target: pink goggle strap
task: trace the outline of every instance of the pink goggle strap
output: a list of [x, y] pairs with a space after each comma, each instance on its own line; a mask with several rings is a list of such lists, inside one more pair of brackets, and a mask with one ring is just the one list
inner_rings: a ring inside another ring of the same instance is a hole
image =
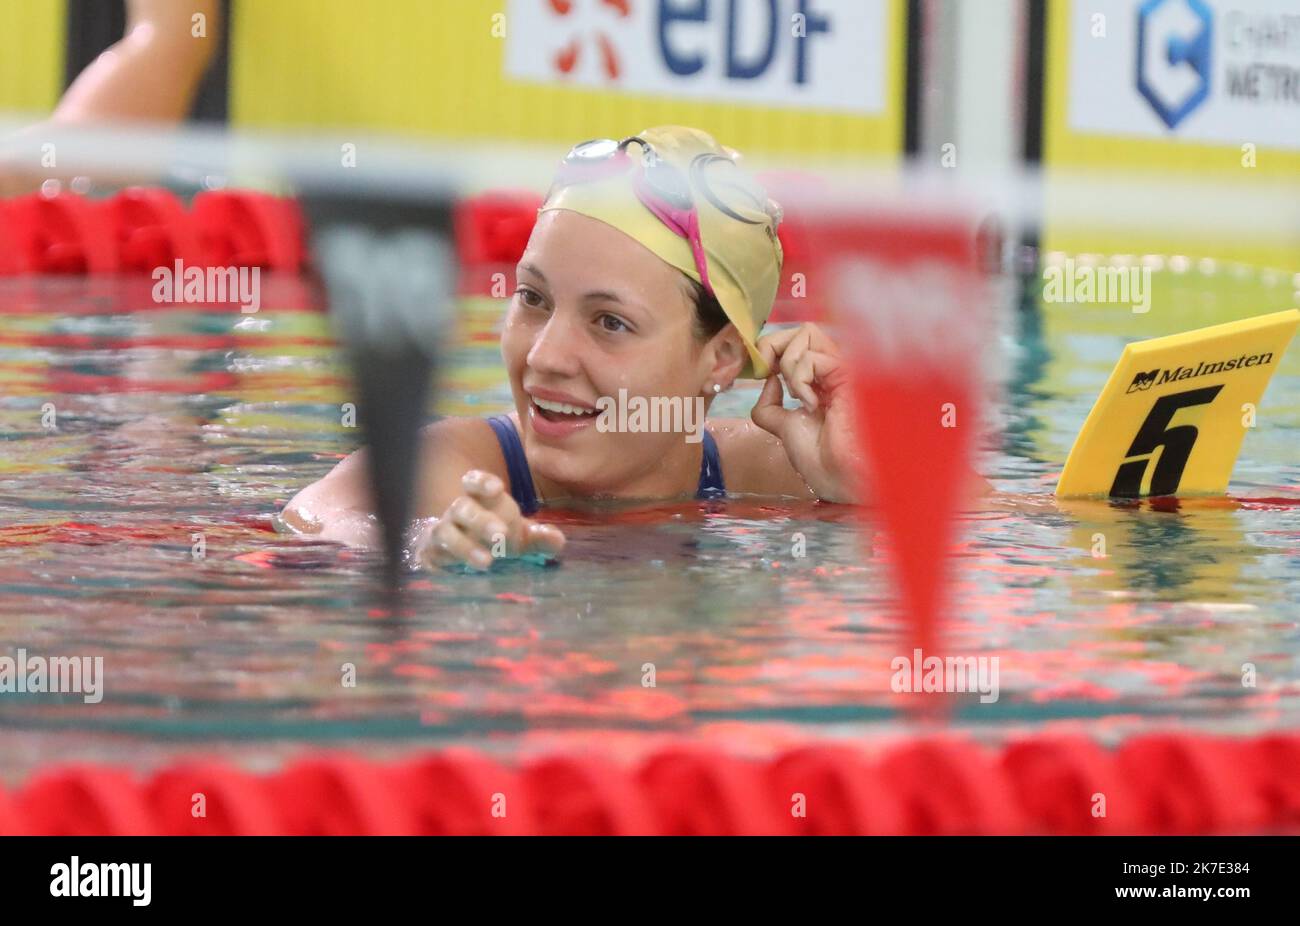
[[717, 298], [709, 279], [706, 255], [703, 248], [699, 225], [699, 217], [696, 209], [682, 210], [667, 203], [639, 176], [634, 186], [639, 200], [667, 227], [690, 243], [697, 271], [700, 276], [702, 286], [713, 298]]

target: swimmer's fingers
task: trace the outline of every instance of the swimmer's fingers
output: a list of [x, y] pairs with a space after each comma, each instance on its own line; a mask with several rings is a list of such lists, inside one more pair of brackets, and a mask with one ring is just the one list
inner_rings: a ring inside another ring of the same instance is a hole
[[803, 334], [805, 326], [800, 326], [781, 330], [762, 336], [756, 343], [756, 349], [769, 367], [776, 367], [782, 356], [793, 340]]
[[494, 557], [517, 555], [534, 549], [557, 556], [567, 541], [559, 529], [550, 525], [537, 524], [522, 516], [519, 506], [505, 490], [504, 482], [494, 474], [472, 469], [462, 477], [462, 486], [466, 494], [454, 500], [433, 532], [426, 559], [438, 562], [457, 561], [488, 569]]
[[815, 410], [819, 404], [816, 393], [812, 387], [812, 379], [810, 375], [800, 375], [800, 366], [807, 354], [811, 333], [808, 326], [803, 326], [781, 354], [779, 364], [781, 375], [789, 392], [809, 410]]
[[468, 496], [460, 496], [450, 505], [447, 511], [446, 518], [473, 541], [498, 550], [507, 551], [512, 546], [511, 542], [523, 531], [517, 526], [512, 529], [510, 521], [502, 517], [494, 510], [486, 507], [478, 501]]
[[804, 323], [794, 327], [782, 329], [760, 337], [755, 346], [761, 356], [771, 365], [775, 365], [786, 351], [796, 342], [801, 342], [808, 348], [830, 354], [838, 353], [834, 342], [820, 327], [813, 323]]
[[755, 424], [779, 438], [784, 438], [784, 433], [789, 422], [796, 412], [783, 406], [784, 393], [780, 378], [773, 372], [767, 379], [757, 402], [751, 412], [751, 418]]
[[771, 368], [778, 369], [791, 395], [800, 401], [807, 410], [814, 411], [822, 404], [818, 391], [834, 391], [839, 385], [834, 376], [839, 366], [836, 348], [831, 340], [816, 325], [810, 323], [778, 332], [759, 340], [758, 349]]
[[563, 550], [567, 540], [564, 535], [556, 526], [527, 521], [523, 539], [524, 550], [536, 550], [558, 556]]
[[[471, 470], [462, 477], [462, 485], [468, 496], [497, 517], [501, 526], [492, 533], [504, 533], [508, 551], [512, 555], [521, 548], [523, 537], [523, 517], [519, 506], [508, 492], [502, 479], [496, 475], [479, 470]], [[488, 542], [495, 543], [499, 542], [494, 538]]]
[[798, 394], [806, 393], [811, 395], [813, 399], [812, 403], [804, 402], [810, 410], [816, 410], [821, 404], [821, 396], [833, 394], [844, 383], [846, 376], [839, 357], [813, 350], [807, 350], [798, 358], [789, 374], [783, 373], [792, 391]]
[[805, 323], [803, 327], [808, 335], [807, 345], [810, 350], [829, 355], [838, 356], [838, 348], [834, 341], [814, 323]]
[[467, 496], [477, 500], [489, 507], [494, 507], [497, 500], [504, 495], [508, 498], [503, 481], [495, 475], [482, 470], [474, 469], [466, 472], [462, 477], [462, 487]]
[[462, 477], [462, 484], [467, 496], [495, 514], [510, 528], [523, 516], [518, 505], [510, 494], [506, 491], [504, 482], [498, 476], [479, 470], [471, 470]]
[[464, 563], [485, 570], [491, 567], [492, 559], [490, 552], [466, 535], [463, 530], [449, 519], [444, 517], [434, 528], [420, 552], [420, 558], [423, 563], [430, 566], [439, 566]]

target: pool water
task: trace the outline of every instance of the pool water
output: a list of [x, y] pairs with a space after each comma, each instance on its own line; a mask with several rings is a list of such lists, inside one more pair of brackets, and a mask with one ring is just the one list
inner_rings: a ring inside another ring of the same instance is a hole
[[[409, 617], [384, 618], [369, 601], [372, 554], [273, 532], [270, 519], [286, 501], [358, 444], [358, 432], [341, 424], [347, 384], [324, 318], [300, 280], [264, 278], [262, 312], [158, 310], [144, 281], [97, 279], [0, 280], [0, 654], [103, 656], [104, 699], [91, 705], [75, 694], [0, 694], [0, 779], [12, 784], [51, 762], [98, 761], [150, 768], [184, 755], [219, 755], [252, 769], [268, 768], [308, 748], [345, 747], [376, 757], [456, 744], [518, 757], [558, 748], [596, 749], [623, 759], [683, 737], [755, 755], [811, 738], [880, 745], [918, 730], [907, 701], [888, 684], [901, 629], [889, 609], [885, 542], [848, 507], [756, 498], [554, 512], [571, 541], [562, 564], [500, 563], [487, 575], [449, 569], [416, 578]], [[1001, 437], [984, 448], [979, 467], [998, 489], [964, 517], [949, 650], [1000, 658], [999, 700], [952, 695], [949, 724], [981, 740], [1067, 727], [1110, 741], [1150, 727], [1253, 733], [1300, 723], [1300, 348], [1284, 357], [1245, 445], [1228, 497], [1163, 504], [1058, 503], [1050, 494], [1074, 436], [1126, 341], [1291, 307], [1300, 282], [1278, 273], [1192, 269], [1159, 273], [1150, 314], [1036, 304], [1008, 309], [997, 360]], [[510, 406], [496, 341], [501, 303], [467, 299], [436, 410], [482, 416]], [[756, 388], [725, 394], [714, 413], [747, 416]], [[1092, 556], [1096, 532], [1107, 537], [1107, 557]], [[1244, 663], [1255, 666], [1256, 686], [1242, 686]]]

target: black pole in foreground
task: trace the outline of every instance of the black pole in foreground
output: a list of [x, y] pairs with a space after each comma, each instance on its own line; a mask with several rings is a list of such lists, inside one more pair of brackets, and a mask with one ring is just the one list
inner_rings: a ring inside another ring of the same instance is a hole
[[417, 487], [418, 442], [443, 331], [451, 315], [455, 278], [451, 233], [450, 204], [387, 200], [371, 195], [356, 194], [330, 197], [304, 195], [304, 205], [311, 227], [315, 263], [324, 285], [336, 333], [350, 360], [357, 397], [357, 415], [367, 445], [372, 492], [383, 541], [382, 591], [390, 615], [400, 606], [405, 575], [404, 550]]

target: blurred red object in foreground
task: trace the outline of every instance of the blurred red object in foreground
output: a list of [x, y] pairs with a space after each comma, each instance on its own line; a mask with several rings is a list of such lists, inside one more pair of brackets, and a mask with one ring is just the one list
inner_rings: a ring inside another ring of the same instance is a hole
[[827, 296], [851, 373], [855, 416], [862, 453], [864, 490], [890, 540], [891, 564], [903, 616], [909, 627], [907, 658], [919, 647], [925, 657], [940, 656], [939, 622], [949, 582], [957, 514], [970, 477], [970, 462], [979, 425], [980, 363], [988, 322], [977, 269], [974, 226], [955, 214], [938, 217], [879, 210], [834, 209], [804, 227], [812, 275]]
[[824, 291], [809, 285], [810, 270], [815, 260], [811, 252], [807, 227], [817, 221], [816, 211], [801, 209], [801, 205], [809, 195], [825, 194], [826, 185], [819, 175], [792, 171], [767, 171], [756, 174], [756, 179], [774, 196], [781, 207], [783, 215], [778, 227], [778, 237], [782, 247], [783, 263], [772, 312], [769, 318], [769, 323], [825, 322], [827, 317]]

